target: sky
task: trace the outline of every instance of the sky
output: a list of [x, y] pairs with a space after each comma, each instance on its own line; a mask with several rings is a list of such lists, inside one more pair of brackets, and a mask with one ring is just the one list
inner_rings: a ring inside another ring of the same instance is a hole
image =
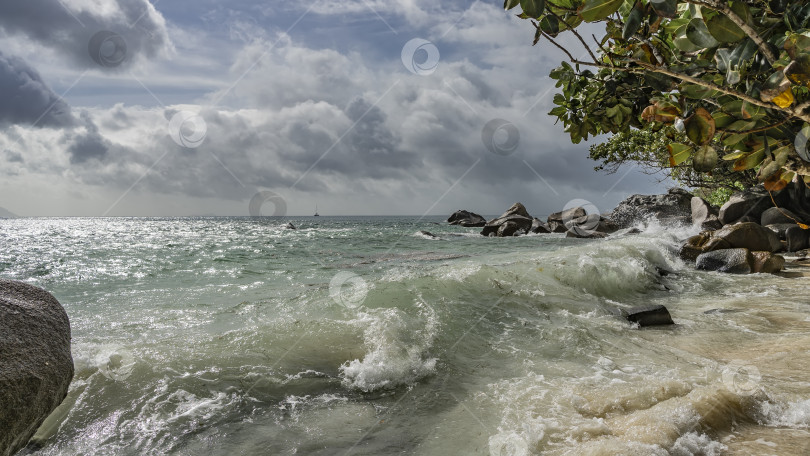
[[[594, 171], [584, 142], [576, 146], [548, 113], [556, 89], [548, 74], [565, 56], [547, 42], [532, 47], [533, 25], [502, 10], [502, 1], [357, 0], [312, 0], [308, 2], [177, 0], [28, 0], [0, 2], [0, 206], [20, 216], [312, 215], [316, 204], [321, 215], [448, 215], [459, 208], [496, 216], [519, 200], [535, 216], [563, 210], [573, 200], [585, 200], [604, 213], [631, 193], [661, 193], [668, 185], [629, 166], [612, 175]], [[563, 40], [577, 54], [577, 45], [568, 37]]]

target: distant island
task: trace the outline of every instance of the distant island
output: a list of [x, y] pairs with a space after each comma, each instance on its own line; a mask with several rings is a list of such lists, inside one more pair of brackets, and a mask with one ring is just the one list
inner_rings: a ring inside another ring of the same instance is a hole
[[0, 207], [0, 218], [18, 218], [18, 216], [2, 207]]

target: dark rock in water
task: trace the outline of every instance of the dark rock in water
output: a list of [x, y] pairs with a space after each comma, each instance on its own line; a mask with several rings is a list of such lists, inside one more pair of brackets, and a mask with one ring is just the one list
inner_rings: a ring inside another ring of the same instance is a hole
[[[529, 215], [524, 206], [520, 203], [515, 203], [512, 207], [499, 217], [486, 223], [481, 232], [481, 235], [488, 236], [493, 234], [497, 236], [511, 236], [515, 234], [526, 234], [532, 226], [533, 218]], [[509, 227], [503, 227], [507, 222], [511, 222]]]
[[296, 227], [290, 222], [289, 222], [285, 225], [285, 229], [296, 230]]
[[655, 269], [658, 275], [662, 277], [665, 277], [673, 273], [673, 271], [670, 271], [666, 269], [662, 268], [658, 266], [655, 266]]
[[730, 247], [725, 241], [719, 240], [720, 244], [725, 243], [726, 246], [718, 245], [718, 240], [712, 239], [712, 232], [703, 232], [699, 234], [688, 238], [679, 250], [679, 255], [682, 260], [689, 262], [694, 262], [700, 254], [718, 248], [726, 248]]
[[697, 270], [715, 271], [728, 273], [747, 274], [752, 271], [753, 258], [749, 250], [744, 248], [727, 249], [717, 250], [700, 254], [696, 260], [696, 266]]
[[810, 230], [805, 230], [798, 226], [788, 228], [785, 233], [787, 244], [787, 250], [790, 252], [796, 252], [810, 247]]
[[701, 230], [715, 230], [719, 229], [723, 227], [722, 223], [717, 216], [710, 216], [707, 220], [700, 224]]
[[764, 251], [775, 252], [781, 250], [782, 246], [778, 235], [771, 230], [753, 222], [743, 222], [731, 225], [727, 225], [720, 229], [714, 232], [714, 237], [723, 239], [729, 243], [732, 248], [745, 248], [751, 251]]
[[530, 232], [537, 234], [541, 234], [550, 233], [551, 231], [545, 222], [535, 217], [532, 222], [531, 229], [530, 227]]
[[752, 257], [752, 273], [768, 273], [772, 274], [780, 271], [784, 268], [785, 260], [781, 255], [774, 254], [770, 252], [756, 251], [751, 253]]
[[508, 220], [501, 225], [500, 225], [496, 233], [497, 237], [502, 237], [515, 236], [527, 233], [522, 227], [522, 223], [512, 220]]
[[630, 308], [626, 313], [625, 317], [628, 321], [636, 323], [642, 327], [664, 325], [670, 325], [674, 324], [670, 314], [664, 305], [652, 305]]
[[667, 194], [659, 195], [632, 195], [621, 202], [607, 217], [620, 227], [628, 227], [639, 221], [651, 216], [661, 219], [671, 217], [680, 217], [691, 223], [691, 202], [693, 195], [682, 189], [674, 188], [669, 190]]
[[486, 223], [486, 219], [481, 215], [465, 210], [460, 210], [453, 213], [447, 220], [451, 225], [456, 225], [466, 227], [483, 227]]
[[765, 210], [761, 215], [760, 224], [764, 226], [778, 224], [794, 224], [802, 221], [799, 217], [788, 209], [775, 207], [772, 207]]
[[598, 232], [606, 234], [612, 233], [618, 231], [620, 228], [610, 220], [597, 214], [590, 214], [585, 216], [579, 217], [570, 221], [565, 223], [565, 225], [569, 232], [573, 232], [580, 237], [585, 237], [594, 232]]
[[63, 308], [51, 294], [39, 288], [20, 282], [0, 279], [0, 455], [10, 455], [23, 448], [49, 414], [60, 404], [65, 397], [74, 373], [74, 367], [70, 349], [71, 334], [68, 318]]
[[708, 315], [713, 314], [717, 314], [730, 313], [739, 312], [739, 310], [733, 309], [726, 309], [714, 308], [716, 309], [711, 309], [703, 312], [703, 313]]
[[797, 223], [783, 223], [779, 224], [770, 224], [765, 227], [769, 229], [776, 233], [780, 240], [786, 240], [786, 232], [789, 228], [794, 227], [798, 227]]
[[568, 231], [568, 228], [561, 222], [556, 221], [552, 221], [547, 224], [547, 225], [550, 232], [555, 233], [564, 233]]
[[440, 237], [435, 235], [429, 231], [421, 230], [418, 233], [426, 237], [428, 237], [434, 239], [440, 239]]
[[[748, 190], [734, 193], [729, 200], [720, 209], [719, 214], [719, 218], [722, 223], [727, 225], [739, 221], [742, 217], [747, 216], [753, 218], [745, 221], [760, 222], [762, 214], [769, 208], [773, 207], [773, 203], [769, 194], [763, 187], [758, 186]], [[789, 197], [788, 192], [783, 191], [774, 193], [774, 200], [780, 205], [789, 201]]]

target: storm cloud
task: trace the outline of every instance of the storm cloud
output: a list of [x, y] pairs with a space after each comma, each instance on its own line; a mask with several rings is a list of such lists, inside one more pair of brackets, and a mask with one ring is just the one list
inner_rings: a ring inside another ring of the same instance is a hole
[[[21, 36], [45, 48], [56, 51], [56, 55], [67, 58], [73, 65], [84, 68], [112, 67], [143, 59], [152, 59], [165, 53], [170, 47], [165, 20], [148, 0], [76, 0], [70, 1], [26, 0], [0, 2], [0, 31], [9, 36]], [[117, 60], [99, 62], [98, 57], [106, 55]], [[116, 45], [124, 55], [115, 57]]]
[[2, 94], [2, 103], [0, 103], [0, 127], [12, 124], [26, 124], [39, 127], [68, 127], [74, 125], [76, 121], [71, 112], [70, 106], [54, 93], [42, 79], [39, 73], [20, 58], [6, 55], [0, 50], [0, 94]]

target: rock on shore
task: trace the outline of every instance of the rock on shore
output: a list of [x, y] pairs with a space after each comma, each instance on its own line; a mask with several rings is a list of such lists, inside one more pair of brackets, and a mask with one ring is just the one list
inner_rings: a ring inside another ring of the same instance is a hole
[[74, 367], [70, 349], [71, 334], [67, 315], [57, 300], [45, 290], [20, 282], [0, 279], [0, 456], [9, 456], [23, 448], [45, 419], [64, 399], [74, 373]]
[[522, 203], [517, 202], [510, 207], [507, 211], [498, 218], [488, 221], [484, 226], [481, 234], [485, 236], [496, 236], [501, 237], [525, 234], [532, 228], [533, 220]]
[[483, 227], [486, 223], [486, 219], [481, 215], [465, 210], [459, 210], [452, 214], [447, 220], [451, 225], [457, 225], [465, 227]]

